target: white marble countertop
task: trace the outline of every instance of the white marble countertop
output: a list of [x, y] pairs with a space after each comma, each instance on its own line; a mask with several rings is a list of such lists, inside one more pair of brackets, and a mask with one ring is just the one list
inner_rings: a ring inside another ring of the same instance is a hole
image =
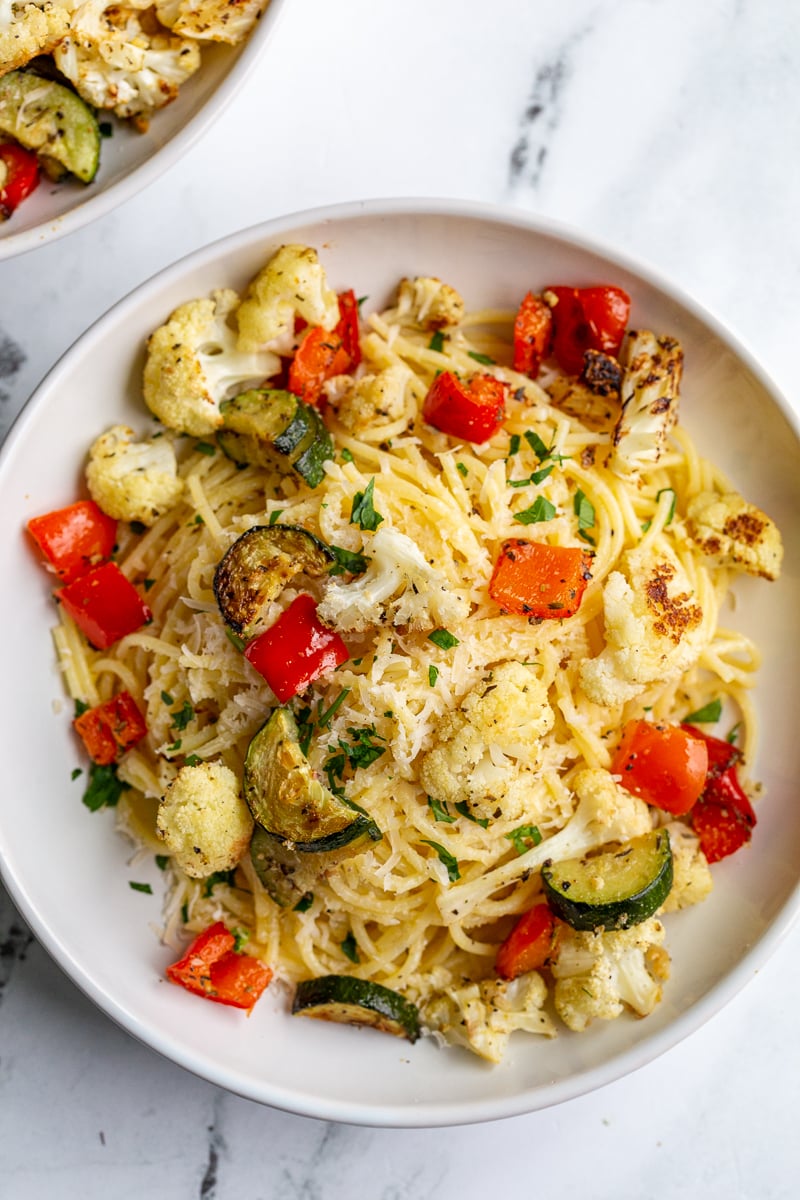
[[[800, 72], [800, 12], [792, 0], [576, 0], [559, 6], [536, 0], [406, 0], [401, 6], [373, 0], [289, 0], [271, 45], [255, 74], [207, 136], [157, 183], [91, 227], [0, 266], [0, 433], [5, 429], [52, 363], [107, 307], [161, 267], [210, 240], [274, 215], [340, 200], [386, 196], [446, 196], [505, 202], [573, 224], [660, 269], [733, 328], [791, 398], [800, 284]], [[7, 1199], [197, 1197], [207, 1200], [337, 1200], [354, 1195], [394, 1200], [470, 1197], [487, 1191], [520, 1198], [543, 1186], [605, 1200], [703, 1196], [705, 1200], [783, 1200], [798, 1195], [800, 1150], [795, 1130], [800, 1091], [795, 1020], [800, 1007], [800, 928], [794, 928], [766, 968], [709, 1024], [653, 1064], [580, 1100], [514, 1120], [449, 1131], [368, 1130], [323, 1123], [268, 1110], [193, 1077], [134, 1041], [90, 1005], [36, 944], [0, 888], [0, 1196]]]

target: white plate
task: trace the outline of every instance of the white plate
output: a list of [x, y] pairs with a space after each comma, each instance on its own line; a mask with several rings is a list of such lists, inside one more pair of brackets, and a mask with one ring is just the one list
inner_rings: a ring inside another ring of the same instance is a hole
[[[276, 220], [197, 252], [141, 287], [97, 323], [56, 366], [21, 415], [0, 457], [0, 529], [6, 564], [0, 606], [6, 698], [2, 726], [4, 775], [0, 798], [0, 862], [7, 887], [36, 934], [67, 973], [105, 1012], [142, 1041], [198, 1074], [246, 1097], [299, 1113], [359, 1123], [417, 1126], [471, 1122], [530, 1111], [577, 1096], [646, 1063], [698, 1027], [757, 970], [787, 928], [800, 902], [800, 807], [796, 802], [800, 744], [796, 731], [794, 651], [798, 644], [798, 553], [792, 533], [799, 508], [800, 448], [787, 408], [750, 356], [695, 304], [645, 271], [569, 232], [493, 208], [448, 202], [408, 201], [352, 205]], [[707, 903], [668, 918], [673, 974], [660, 1007], [645, 1021], [624, 1017], [551, 1042], [515, 1034], [506, 1063], [492, 1069], [464, 1052], [439, 1050], [429, 1039], [412, 1046], [367, 1030], [294, 1020], [285, 1012], [286, 996], [270, 988], [249, 1020], [234, 1011], [195, 1001], [162, 979], [169, 956], [149, 927], [159, 917], [162, 882], [155, 867], [128, 866], [130, 847], [114, 830], [112, 813], [90, 814], [81, 803], [81, 781], [69, 782], [76, 755], [48, 632], [54, 616], [48, 581], [22, 532], [26, 518], [71, 501], [80, 491], [85, 450], [100, 428], [117, 421], [143, 426], [139, 386], [144, 337], [179, 303], [221, 286], [241, 287], [281, 241], [303, 241], [320, 249], [332, 283], [382, 305], [402, 274], [436, 274], [458, 287], [471, 306], [513, 305], [528, 288], [553, 283], [616, 282], [631, 293], [636, 322], [679, 336], [687, 352], [682, 418], [703, 451], [712, 455], [746, 495], [777, 518], [787, 538], [788, 561], [780, 584], [745, 578], [737, 589], [736, 624], [757, 637], [765, 655], [757, 696], [763, 731], [756, 773], [767, 786], [752, 847], [715, 867], [715, 890]], [[152, 882], [153, 898], [129, 889], [130, 878]]]
[[148, 132], [142, 134], [112, 117], [113, 136], [102, 141], [99, 172], [93, 182], [85, 186], [69, 178], [56, 185], [43, 176], [37, 190], [18, 208], [9, 221], [0, 221], [0, 260], [17, 255], [74, 231], [95, 220], [140, 191], [176, 162], [219, 116], [255, 66], [277, 22], [284, 0], [272, 0], [247, 40], [238, 48], [212, 43], [201, 44], [202, 66], [184, 85], [175, 101], [153, 115]]

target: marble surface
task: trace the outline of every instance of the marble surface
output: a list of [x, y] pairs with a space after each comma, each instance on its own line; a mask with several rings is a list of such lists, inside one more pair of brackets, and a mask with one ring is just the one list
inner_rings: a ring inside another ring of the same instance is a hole
[[[156, 270], [206, 242], [268, 217], [333, 201], [385, 196], [450, 196], [502, 202], [570, 223], [663, 271], [743, 337], [794, 404], [800, 253], [797, 212], [800, 195], [800, 10], [789, 0], [576, 0], [559, 6], [535, 0], [408, 0], [401, 6], [367, 0], [290, 0], [259, 69], [203, 141], [147, 190], [91, 227], [0, 266], [0, 434], [52, 364], [97, 316]], [[797, 1195], [800, 1154], [795, 1129], [800, 1090], [795, 1022], [800, 1005], [800, 929], [796, 926], [764, 969], [713, 1021], [659, 1060], [590, 1096], [526, 1117], [451, 1131], [366, 1130], [303, 1119], [259, 1107], [193, 1077], [136, 1042], [90, 1005], [40, 949], [0, 887], [0, 1198], [11, 1200], [69, 1197], [199, 1197], [203, 1200], [338, 1200], [353, 1194], [383, 1200], [470, 1197], [488, 1191], [521, 1198], [537, 1186], [580, 1189], [594, 1200], [704, 1196], [708, 1200], [786, 1200]]]

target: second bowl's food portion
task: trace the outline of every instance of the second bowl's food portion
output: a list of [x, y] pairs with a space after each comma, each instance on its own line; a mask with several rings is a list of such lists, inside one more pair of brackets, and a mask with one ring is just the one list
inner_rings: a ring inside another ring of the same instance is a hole
[[510, 311], [470, 310], [455, 288], [433, 276], [402, 279], [390, 308], [377, 312], [353, 291], [333, 292], [314, 248], [280, 247], [240, 295], [228, 289], [185, 302], [148, 339], [142, 398], [158, 426], [99, 428], [85, 467], [88, 496], [30, 522], [30, 531], [61, 582], [57, 652], [77, 712], [74, 724], [92, 760], [84, 801], [92, 809], [115, 805], [123, 829], [153, 851], [167, 875], [164, 941], [183, 950], [167, 977], [208, 999], [249, 1010], [272, 978], [292, 988], [294, 1013], [374, 1026], [414, 1041], [422, 1031], [498, 1062], [514, 1030], [550, 1036], [629, 1012], [645, 1016], [659, 1004], [669, 973], [665, 914], [706, 899], [713, 885], [709, 863], [750, 848], [758, 786], [748, 777], [757, 739], [751, 701], [759, 651], [719, 617], [739, 571], [775, 580], [781, 564], [780, 533], [695, 447], [678, 420], [684, 355], [669, 331], [639, 329], [627, 295], [610, 281], [577, 289], [538, 277]]
[[52, 180], [68, 176], [86, 184], [94, 180], [100, 161], [102, 136], [111, 134], [110, 115], [145, 131], [154, 112], [177, 98], [181, 86], [202, 66], [202, 47], [211, 41], [236, 46], [248, 36], [270, 0], [134, 0], [119, 5], [100, 0], [9, 0], [0, 10], [0, 219], [8, 218], [38, 184], [41, 170]]

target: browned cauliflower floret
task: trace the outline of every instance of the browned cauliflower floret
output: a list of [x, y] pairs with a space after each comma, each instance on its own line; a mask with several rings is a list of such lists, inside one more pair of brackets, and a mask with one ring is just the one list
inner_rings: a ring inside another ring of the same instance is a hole
[[250, 32], [266, 6], [269, 0], [160, 0], [155, 5], [157, 16], [161, 23], [182, 36], [200, 40], [207, 40], [235, 45], [244, 40]]
[[669, 894], [660, 912], [672, 912], [699, 903], [709, 895], [713, 886], [712, 874], [707, 859], [700, 846], [699, 840], [692, 830], [681, 821], [669, 822], [666, 827], [669, 833], [673, 862], [673, 883]]
[[493, 1063], [501, 1062], [511, 1033], [520, 1030], [552, 1037], [556, 1031], [551, 1019], [543, 1008], [548, 990], [542, 978], [537, 972], [529, 972], [510, 982], [494, 979], [448, 987], [435, 994], [422, 1004], [420, 1013], [423, 1024], [429, 1032], [440, 1035], [447, 1043], [462, 1046]]
[[254, 824], [248, 808], [241, 796], [236, 775], [220, 762], [208, 762], [181, 768], [159, 803], [156, 831], [180, 869], [191, 877], [202, 878], [219, 871], [229, 870], [236, 866], [248, 848]]
[[404, 278], [398, 287], [397, 306], [398, 316], [409, 320], [426, 330], [435, 331], [458, 325], [464, 317], [465, 307], [463, 299], [457, 291], [449, 285], [434, 277], [416, 277], [412, 279]]
[[179, 307], [149, 338], [143, 381], [143, 396], [149, 408], [165, 425], [174, 430], [200, 436], [214, 432], [223, 422], [219, 406], [223, 400], [275, 374], [281, 365], [279, 359], [269, 352], [245, 353], [237, 349], [235, 333], [228, 321], [238, 302], [237, 293], [227, 289], [213, 293], [211, 298], [191, 301]]
[[250, 283], [237, 314], [239, 351], [251, 352], [266, 349], [288, 352], [293, 344], [295, 316], [300, 316], [310, 325], [332, 330], [339, 321], [338, 297], [328, 284], [326, 274], [314, 249], [303, 245], [289, 244], [280, 247], [267, 264]]
[[679, 394], [684, 354], [678, 342], [671, 337], [659, 337], [648, 331], [629, 331], [620, 361], [625, 368], [621, 388], [621, 411], [613, 436], [613, 446], [608, 465], [618, 475], [635, 477], [642, 471], [656, 464], [666, 446], [668, 434], [678, 419]]
[[420, 762], [420, 781], [427, 794], [446, 804], [467, 803], [471, 811], [483, 817], [496, 816], [499, 809], [505, 818], [516, 819], [529, 813], [532, 779], [541, 764], [541, 740], [553, 726], [554, 715], [547, 698], [547, 689], [531, 667], [512, 661], [496, 666], [489, 677], [466, 695], [457, 709], [445, 715], [438, 727], [434, 744]]
[[672, 679], [684, 672], [698, 659], [705, 642], [701, 609], [695, 600], [689, 579], [675, 555], [665, 550], [632, 550], [623, 555], [619, 570], [610, 573], [604, 585], [603, 598], [606, 646], [596, 658], [581, 662], [579, 674], [582, 690], [591, 701], [605, 705], [618, 705], [630, 700], [655, 681]]
[[664, 926], [657, 918], [653, 917], [628, 929], [611, 932], [582, 932], [565, 928], [559, 946], [559, 953], [552, 969], [556, 982], [554, 996], [556, 1011], [570, 1029], [581, 1033], [593, 1019], [615, 1019], [628, 1007], [640, 1016], [649, 1015], [662, 998], [662, 982], [669, 977], [670, 959], [663, 946]]
[[[405, 365], [394, 365], [374, 374], [367, 374], [356, 380], [344, 376], [330, 381], [331, 387], [324, 388], [328, 399], [345, 429], [357, 436], [375, 434], [370, 440], [381, 440], [385, 426], [401, 420], [406, 410], [406, 389], [412, 373]], [[339, 379], [346, 382], [342, 389], [337, 386]]]
[[133, 429], [118, 424], [96, 439], [90, 449], [86, 473], [87, 486], [92, 497], [104, 512], [118, 520], [139, 521], [148, 526], [177, 503], [185, 486], [177, 474], [177, 463], [172, 445], [165, 437], [136, 443]]
[[74, 5], [68, 2], [61, 3], [44, 0], [39, 2], [0, 0], [0, 75], [24, 66], [38, 55], [50, 53], [67, 32], [70, 25], [70, 13]]
[[718, 559], [722, 564], [741, 568], [751, 574], [773, 580], [779, 577], [783, 555], [783, 547], [780, 533], [774, 522], [764, 513], [735, 492], [722, 493], [702, 492], [690, 500], [687, 510], [687, 525], [693, 541], [705, 554]]
[[129, 0], [126, 5], [109, 4], [107, 0], [86, 0], [73, 16], [69, 32], [53, 51], [56, 64], [86, 102], [98, 108], [109, 109], [122, 118], [151, 113], [177, 97], [179, 88], [200, 66], [200, 53], [196, 42], [173, 35], [152, 18], [151, 0]]

